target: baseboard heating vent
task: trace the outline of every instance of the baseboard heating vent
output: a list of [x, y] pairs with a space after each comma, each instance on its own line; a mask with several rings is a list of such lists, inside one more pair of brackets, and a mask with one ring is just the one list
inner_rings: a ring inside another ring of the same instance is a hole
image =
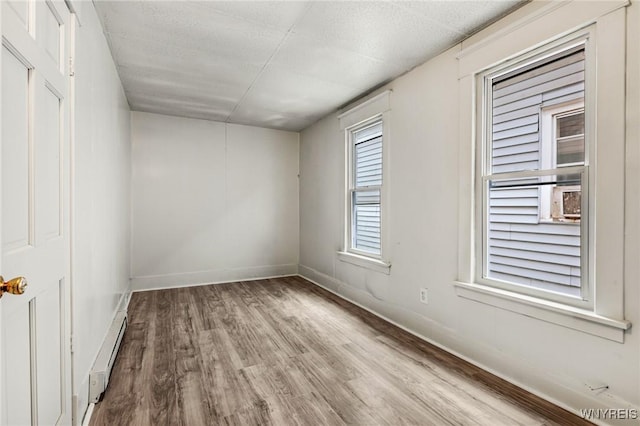
[[101, 348], [89, 377], [89, 401], [93, 403], [98, 402], [106, 389], [108, 384], [111, 371], [113, 366], [123, 337], [127, 326], [127, 315], [126, 311], [119, 311], [116, 315], [109, 331]]

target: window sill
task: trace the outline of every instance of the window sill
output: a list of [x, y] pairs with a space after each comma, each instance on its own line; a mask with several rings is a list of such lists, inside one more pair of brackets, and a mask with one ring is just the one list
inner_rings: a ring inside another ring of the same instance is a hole
[[564, 219], [552, 220], [554, 219], [542, 219], [542, 218], [538, 220], [540, 224], [559, 225], [571, 225], [580, 226], [581, 223], [580, 220]]
[[339, 260], [344, 262], [349, 263], [369, 269], [374, 271], [383, 273], [389, 276], [390, 272], [391, 264], [388, 262], [348, 252], [343, 251], [339, 251], [337, 254]]
[[459, 282], [455, 282], [456, 292], [458, 296], [527, 316], [580, 331], [624, 344], [624, 332], [631, 327], [631, 322], [624, 320], [619, 320], [602, 316], [590, 311], [508, 291], [478, 284]]

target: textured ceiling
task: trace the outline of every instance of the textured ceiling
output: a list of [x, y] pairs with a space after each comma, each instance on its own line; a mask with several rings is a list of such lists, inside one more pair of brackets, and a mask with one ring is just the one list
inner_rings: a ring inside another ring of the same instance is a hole
[[354, 98], [426, 61], [517, 6], [521, 0], [461, 1], [256, 1], [95, 1], [130, 105], [133, 110], [298, 131]]

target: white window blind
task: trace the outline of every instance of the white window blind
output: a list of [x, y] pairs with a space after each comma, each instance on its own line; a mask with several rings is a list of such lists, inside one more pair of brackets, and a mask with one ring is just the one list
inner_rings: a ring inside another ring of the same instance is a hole
[[354, 131], [352, 135], [353, 148], [352, 201], [352, 248], [377, 255], [381, 255], [381, 198], [382, 176], [382, 122], [378, 122], [373, 125]]

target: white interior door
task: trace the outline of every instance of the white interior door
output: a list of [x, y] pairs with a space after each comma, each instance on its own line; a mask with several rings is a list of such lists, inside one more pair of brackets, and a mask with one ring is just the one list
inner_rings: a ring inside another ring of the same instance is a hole
[[23, 275], [28, 281], [26, 292], [19, 296], [5, 293], [1, 299], [0, 340], [0, 425], [50, 425], [71, 423], [70, 309], [69, 272], [69, 186], [68, 59], [69, 12], [63, 0], [2, 1], [1, 114], [1, 199], [0, 246], [2, 251], [1, 272], [6, 280]]

